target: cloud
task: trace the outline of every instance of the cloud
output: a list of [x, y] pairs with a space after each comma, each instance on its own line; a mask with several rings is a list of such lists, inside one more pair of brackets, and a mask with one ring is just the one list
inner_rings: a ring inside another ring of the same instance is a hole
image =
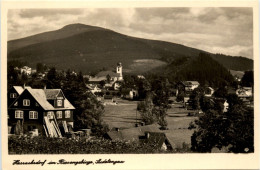
[[77, 9], [17, 9], [9, 10], [8, 15], [8, 40], [15, 39], [43, 32], [59, 29], [66, 25], [73, 23], [81, 23], [89, 25], [99, 26], [113, 30], [123, 34], [144, 38], [167, 41], [181, 44], [215, 53], [222, 53], [232, 55], [242, 55], [246, 57], [252, 58], [253, 50], [253, 13], [252, 8], [198, 8], [186, 8], [181, 7], [169, 8], [99, 8]]

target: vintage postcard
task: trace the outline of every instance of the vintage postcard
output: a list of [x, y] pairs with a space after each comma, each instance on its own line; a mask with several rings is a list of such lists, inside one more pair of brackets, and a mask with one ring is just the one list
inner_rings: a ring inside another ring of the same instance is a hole
[[5, 1], [1, 3], [1, 87], [2, 169], [8, 169], [215, 169], [259, 169], [259, 163], [259, 87], [259, 5], [257, 1], [235, 1], [166, 1], [162, 2], [106, 1], [101, 2], [87, 1], [23, 2]]

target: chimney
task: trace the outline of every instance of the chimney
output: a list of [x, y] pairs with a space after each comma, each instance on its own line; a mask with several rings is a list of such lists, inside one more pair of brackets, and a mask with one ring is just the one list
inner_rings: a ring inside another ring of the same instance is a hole
[[141, 122], [141, 126], [144, 126], [146, 124], [143, 122]]
[[46, 85], [44, 85], [44, 90], [46, 90]]
[[25, 82], [23, 85], [23, 89], [25, 89], [26, 85], [25, 87]]

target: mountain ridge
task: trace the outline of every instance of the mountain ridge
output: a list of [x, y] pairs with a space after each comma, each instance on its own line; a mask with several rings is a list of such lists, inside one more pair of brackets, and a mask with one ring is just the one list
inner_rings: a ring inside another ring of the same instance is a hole
[[[192, 57], [197, 56], [202, 52], [210, 54], [212, 58], [222, 64], [228, 69], [243, 71], [253, 69], [253, 60], [242, 57], [242, 58], [218, 54], [214, 54], [201, 50], [179, 44], [164, 41], [152, 40], [134, 37], [126, 35], [107, 29], [99, 27], [80, 24], [71, 24], [65, 26], [58, 30], [43, 33], [8, 42], [8, 60], [17, 59], [23, 61], [30, 61], [29, 66], [34, 67], [38, 61], [50, 65], [56, 66], [60, 69], [65, 69], [68, 67], [75, 70], [81, 70], [85, 73], [98, 70], [104, 67], [110, 67], [121, 61], [125, 68], [134, 63], [135, 60], [142, 59], [151, 59], [160, 60], [169, 63], [178, 58], [183, 57]], [[242, 63], [238, 61], [244, 61]]]

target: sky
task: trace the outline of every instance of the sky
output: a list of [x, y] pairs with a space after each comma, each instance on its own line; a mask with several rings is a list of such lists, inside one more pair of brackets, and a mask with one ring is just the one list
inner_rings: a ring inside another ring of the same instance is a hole
[[8, 12], [8, 40], [18, 39], [43, 32], [57, 30], [68, 24], [79, 23], [107, 28], [126, 35], [142, 38], [167, 41], [180, 44], [214, 53], [220, 53], [235, 56], [241, 56], [253, 59], [253, 12], [252, 8], [243, 7], [221, 8], [200, 8], [196, 7], [192, 8], [172, 7], [165, 7], [163, 8], [97, 8], [75, 9], [10, 9]]

